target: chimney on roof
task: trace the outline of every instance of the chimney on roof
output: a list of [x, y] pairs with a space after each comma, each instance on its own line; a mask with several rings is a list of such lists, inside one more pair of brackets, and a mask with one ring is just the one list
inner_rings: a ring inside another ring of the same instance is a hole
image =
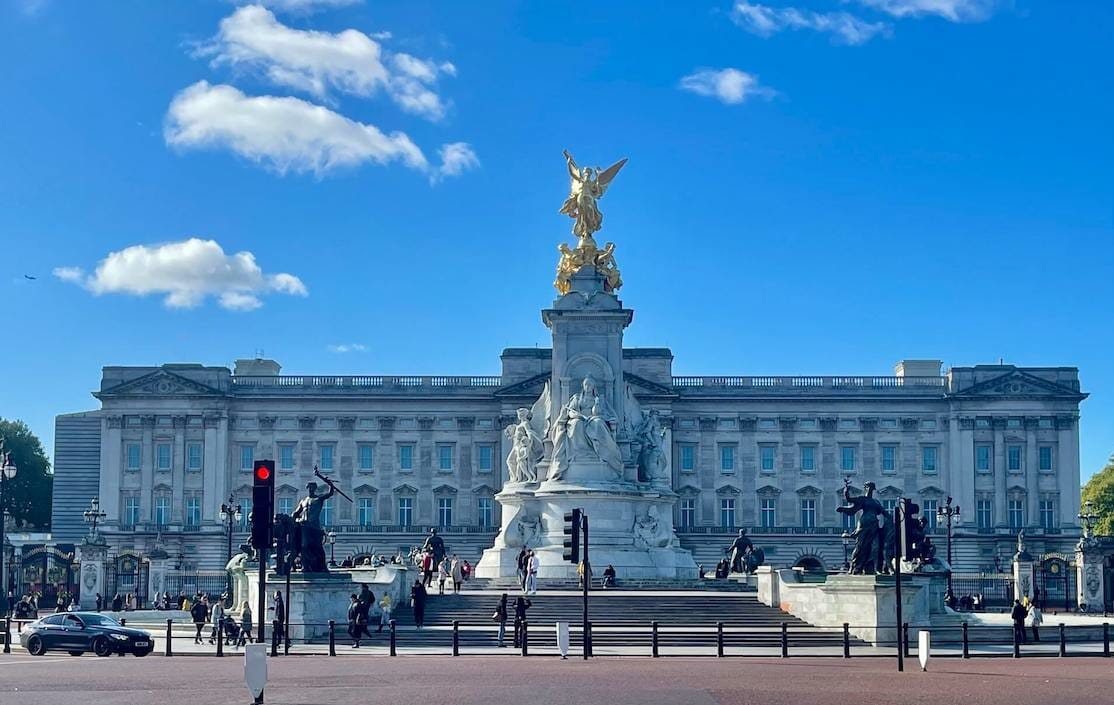
[[937, 377], [941, 376], [942, 364], [942, 360], [921, 359], [923, 360], [901, 360], [895, 366], [894, 370], [897, 377]]
[[239, 359], [235, 361], [234, 376], [275, 376], [279, 374], [281, 367], [277, 362], [271, 359], [257, 358], [251, 359]]

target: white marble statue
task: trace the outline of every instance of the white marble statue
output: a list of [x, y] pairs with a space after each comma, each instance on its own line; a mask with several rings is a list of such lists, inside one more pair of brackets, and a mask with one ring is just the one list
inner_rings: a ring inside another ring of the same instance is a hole
[[544, 454], [543, 436], [535, 426], [533, 418], [529, 409], [524, 407], [517, 410], [517, 423], [508, 426], [504, 432], [511, 442], [511, 447], [506, 460], [509, 481], [513, 483], [531, 483], [537, 481], [537, 463], [541, 461]]
[[232, 556], [226, 565], [226, 569], [230, 575], [232, 584], [233, 592], [232, 596], [234, 608], [238, 610], [243, 603], [248, 600], [248, 596], [249, 584], [245, 569], [245, 563], [249, 557], [246, 553], [241, 552]]
[[670, 484], [671, 480], [668, 470], [668, 465], [663, 444], [665, 432], [661, 425], [659, 414], [655, 408], [644, 415], [644, 421], [635, 434], [641, 445], [638, 461], [640, 478], [655, 484]]
[[589, 375], [584, 378], [579, 392], [573, 394], [561, 411], [554, 425], [554, 442], [553, 459], [548, 478], [552, 480], [562, 480], [571, 462], [579, 459], [605, 462], [616, 474], [618, 479], [622, 479], [623, 467], [621, 453], [614, 437], [614, 427], [618, 420], [605, 397], [599, 394], [594, 378]]
[[537, 547], [542, 531], [541, 518], [536, 514], [529, 511], [520, 511], [508, 524], [504, 531], [503, 542], [508, 547]]
[[634, 537], [634, 545], [638, 548], [648, 549], [653, 548], [664, 548], [669, 546], [672, 540], [671, 533], [659, 518], [657, 505], [650, 505], [645, 513], [636, 517], [632, 529]]

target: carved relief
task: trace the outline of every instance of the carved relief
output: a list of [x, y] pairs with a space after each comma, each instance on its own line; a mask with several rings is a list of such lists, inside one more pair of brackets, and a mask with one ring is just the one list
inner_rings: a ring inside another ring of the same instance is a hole
[[353, 431], [357, 420], [355, 416], [341, 416], [336, 418], [340, 431]]
[[317, 420], [316, 416], [308, 415], [298, 416], [299, 429], [305, 431], [314, 430]]
[[266, 416], [262, 415], [258, 417], [259, 426], [261, 430], [270, 431], [274, 429], [277, 419], [275, 416]]

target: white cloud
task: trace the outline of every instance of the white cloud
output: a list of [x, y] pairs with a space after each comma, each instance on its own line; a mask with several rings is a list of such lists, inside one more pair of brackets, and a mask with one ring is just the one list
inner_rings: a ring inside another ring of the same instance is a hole
[[61, 280], [77, 284], [95, 294], [118, 293], [140, 296], [165, 295], [164, 304], [171, 308], [192, 308], [198, 306], [209, 296], [216, 297], [220, 306], [232, 310], [246, 311], [262, 307], [261, 295], [272, 293], [307, 296], [308, 292], [304, 284], [294, 275], [283, 273], [272, 275], [264, 274], [250, 251], [227, 255], [216, 241], [191, 238], [187, 240], [157, 245], [135, 245], [107, 255], [88, 276], [78, 267], [58, 267], [52, 273]]
[[[831, 34], [840, 42], [853, 45], [863, 44], [879, 34], [887, 35], [890, 31], [890, 25], [884, 22], [868, 22], [844, 11], [820, 13], [793, 7], [777, 8], [738, 0], [732, 10], [731, 17], [736, 24], [748, 32], [764, 37], [789, 29], [796, 30], [804, 29]], [[874, 0], [882, 2], [887, 0]]]
[[436, 182], [446, 177], [459, 176], [465, 171], [473, 169], [479, 166], [479, 159], [470, 145], [462, 142], [443, 145], [438, 152], [442, 163], [431, 177], [431, 181]]
[[384, 133], [374, 126], [354, 121], [328, 109], [296, 98], [268, 96], [250, 97], [233, 87], [200, 81], [177, 94], [170, 105], [163, 135], [168, 145], [181, 148], [224, 148], [279, 172], [313, 172], [319, 175], [334, 168], [358, 165], [369, 161], [380, 164], [399, 161], [414, 169], [426, 172], [428, 164], [420, 149], [402, 132]]
[[332, 344], [327, 346], [327, 348], [330, 352], [337, 353], [362, 352], [367, 350], [367, 346], [360, 343], [347, 343], [343, 344]]
[[313, 12], [352, 5], [361, 4], [364, 0], [247, 0], [253, 4], [258, 4], [268, 6], [280, 11], [308, 14]]
[[760, 85], [757, 76], [733, 68], [722, 69], [698, 69], [693, 73], [682, 78], [679, 85], [681, 89], [704, 96], [713, 97], [727, 104], [739, 104], [751, 97], [760, 97], [769, 98], [777, 93], [773, 90]]
[[989, 18], [999, 0], [855, 0], [861, 5], [875, 9], [897, 18], [916, 17], [935, 15], [953, 22], [976, 22]]
[[275, 84], [308, 93], [319, 99], [328, 100], [333, 91], [364, 97], [383, 92], [404, 111], [435, 121], [443, 119], [448, 108], [436, 90], [438, 80], [442, 75], [455, 76], [456, 69], [452, 63], [420, 59], [408, 54], [388, 51], [376, 40], [384, 35], [371, 35], [352, 29], [336, 33], [292, 28], [279, 21], [272, 12], [257, 4], [239, 8], [231, 15], [221, 21], [217, 35], [199, 47], [197, 55], [211, 57], [213, 65], [225, 65], [257, 71]]

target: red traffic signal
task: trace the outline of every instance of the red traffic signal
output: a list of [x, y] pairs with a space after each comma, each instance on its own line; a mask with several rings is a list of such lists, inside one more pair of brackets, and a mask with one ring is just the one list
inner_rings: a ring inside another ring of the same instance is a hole
[[255, 479], [261, 482], [267, 482], [271, 477], [271, 471], [269, 467], [262, 463], [258, 463], [255, 468]]

